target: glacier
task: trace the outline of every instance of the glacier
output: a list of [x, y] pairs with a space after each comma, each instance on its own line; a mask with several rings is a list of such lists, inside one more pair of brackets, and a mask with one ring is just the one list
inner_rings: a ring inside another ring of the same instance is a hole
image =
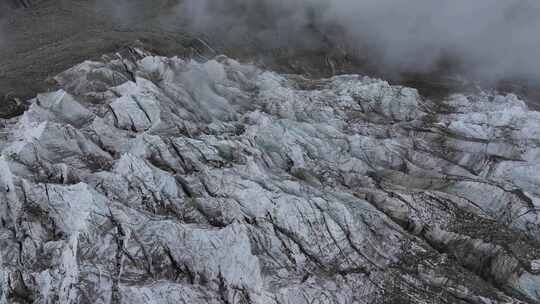
[[360, 75], [344, 75], [315, 80], [299, 75], [283, 75], [220, 55], [205, 62], [175, 57], [158, 57], [142, 49], [130, 48], [119, 53], [105, 55], [98, 61], [86, 61], [56, 76], [57, 90], [38, 94], [22, 116], [0, 120], [0, 303], [273, 303], [278, 304], [387, 303], [540, 303], [540, 113], [528, 109], [527, 103], [516, 96], [486, 92], [464, 95], [456, 94], [440, 101], [423, 98], [416, 90]]

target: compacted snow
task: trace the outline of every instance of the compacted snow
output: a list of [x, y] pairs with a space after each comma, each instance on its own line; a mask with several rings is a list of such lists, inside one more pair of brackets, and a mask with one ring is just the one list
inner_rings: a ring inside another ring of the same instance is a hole
[[318, 303], [540, 303], [540, 242], [537, 206], [540, 202], [540, 113], [529, 111], [525, 103], [513, 95], [502, 96], [486, 93], [475, 96], [455, 95], [445, 100], [424, 100], [415, 89], [390, 85], [380, 80], [353, 75], [314, 80], [294, 75], [280, 75], [221, 56], [204, 63], [176, 58], [155, 57], [135, 48], [121, 54], [103, 57], [101, 62], [86, 61], [56, 76], [58, 91], [38, 94], [22, 117], [1, 121], [0, 144], [0, 303]]

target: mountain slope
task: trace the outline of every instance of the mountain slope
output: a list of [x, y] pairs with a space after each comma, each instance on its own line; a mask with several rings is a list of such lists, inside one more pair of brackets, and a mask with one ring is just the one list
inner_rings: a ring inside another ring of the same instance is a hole
[[[20, 113], [23, 107], [16, 106], [15, 97], [25, 101], [39, 92], [55, 89], [49, 79], [53, 76], [81, 61], [89, 59], [98, 59], [102, 54], [116, 51], [121, 47], [138, 41], [137, 45], [163, 56], [179, 56], [200, 59], [222, 54], [245, 61], [255, 62], [259, 65], [281, 72], [308, 75], [313, 78], [328, 77], [338, 74], [349, 73], [374, 75], [395, 83], [413, 86], [424, 96], [441, 98], [452, 92], [468, 90], [471, 86], [454, 76], [454, 62], [446, 63], [440, 68], [426, 73], [403, 73], [395, 67], [382, 67], [369, 52], [348, 48], [349, 42], [338, 34], [342, 31], [323, 32], [313, 25], [302, 30], [305, 39], [297, 39], [293, 34], [291, 43], [275, 46], [270, 38], [259, 35], [267, 26], [268, 16], [246, 26], [245, 34], [232, 38], [226, 27], [199, 32], [191, 27], [186, 11], [178, 10], [178, 4], [184, 0], [119, 0], [115, 1], [95, 0], [59, 0], [23, 1], [31, 4], [28, 9], [19, 4], [19, 9], [13, 9], [15, 0], [0, 1], [0, 117], [11, 117]], [[540, 91], [537, 82], [521, 80], [511, 80], [500, 89], [525, 95], [532, 106], [536, 104]], [[308, 39], [310, 44], [300, 42]]]

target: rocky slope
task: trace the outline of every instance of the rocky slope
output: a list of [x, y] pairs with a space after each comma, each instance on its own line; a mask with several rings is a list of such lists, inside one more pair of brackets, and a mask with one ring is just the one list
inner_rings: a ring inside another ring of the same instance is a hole
[[[254, 62], [278, 72], [310, 75], [315, 78], [328, 77], [340, 74], [358, 73], [380, 77], [394, 83], [415, 87], [422, 94], [438, 98], [452, 92], [476, 91], [477, 82], [473, 85], [450, 68], [457, 64], [447, 64], [427, 73], [401, 73], [394, 68], [381, 68], [367, 52], [347, 48], [349, 44], [339, 29], [327, 34], [316, 27], [308, 27], [303, 35], [290, 34], [293, 39], [286, 44], [273, 45], [266, 35], [257, 35], [268, 27], [271, 19], [264, 15], [248, 26], [250, 30], [244, 34], [231, 37], [229, 28], [220, 26], [212, 30], [200, 31], [191, 28], [188, 19], [177, 6], [184, 0], [17, 0], [0, 0], [0, 118], [19, 116], [24, 107], [17, 100], [26, 101], [37, 93], [49, 90], [52, 86], [49, 78], [84, 60], [98, 60], [102, 54], [114, 52], [124, 45], [136, 45], [163, 56], [173, 56], [192, 57], [196, 59], [211, 58], [219, 54]], [[499, 89], [529, 97], [530, 105], [537, 106], [540, 95], [540, 84], [531, 80], [513, 79]], [[307, 34], [308, 39], [296, 39]], [[305, 40], [311, 41], [307, 46]]]
[[538, 207], [540, 203], [540, 113], [529, 110], [524, 102], [512, 95], [481, 94], [474, 96], [455, 95], [437, 103], [420, 97], [415, 89], [393, 86], [381, 80], [352, 75], [317, 80], [267, 71], [221, 56], [203, 63], [177, 58], [156, 57], [134, 48], [119, 54], [80, 64], [55, 77], [60, 90], [37, 95], [23, 116], [1, 121], [0, 144], [0, 303], [458, 303], [540, 303], [540, 247]]

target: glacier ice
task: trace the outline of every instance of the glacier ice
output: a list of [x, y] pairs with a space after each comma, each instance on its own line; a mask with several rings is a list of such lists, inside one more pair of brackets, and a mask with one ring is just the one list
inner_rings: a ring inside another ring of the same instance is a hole
[[540, 303], [540, 247], [538, 207], [540, 203], [540, 113], [531, 111], [517, 96], [492, 94], [456, 95], [437, 101], [423, 99], [415, 89], [391, 85], [384, 81], [356, 75], [344, 75], [326, 79], [310, 79], [296, 75], [282, 75], [220, 56], [206, 62], [156, 56], [134, 48], [131, 56], [107, 55], [100, 61], [86, 61], [56, 76], [59, 90], [37, 95], [23, 116], [3, 121], [5, 135], [0, 138], [0, 303], [436, 303]]

